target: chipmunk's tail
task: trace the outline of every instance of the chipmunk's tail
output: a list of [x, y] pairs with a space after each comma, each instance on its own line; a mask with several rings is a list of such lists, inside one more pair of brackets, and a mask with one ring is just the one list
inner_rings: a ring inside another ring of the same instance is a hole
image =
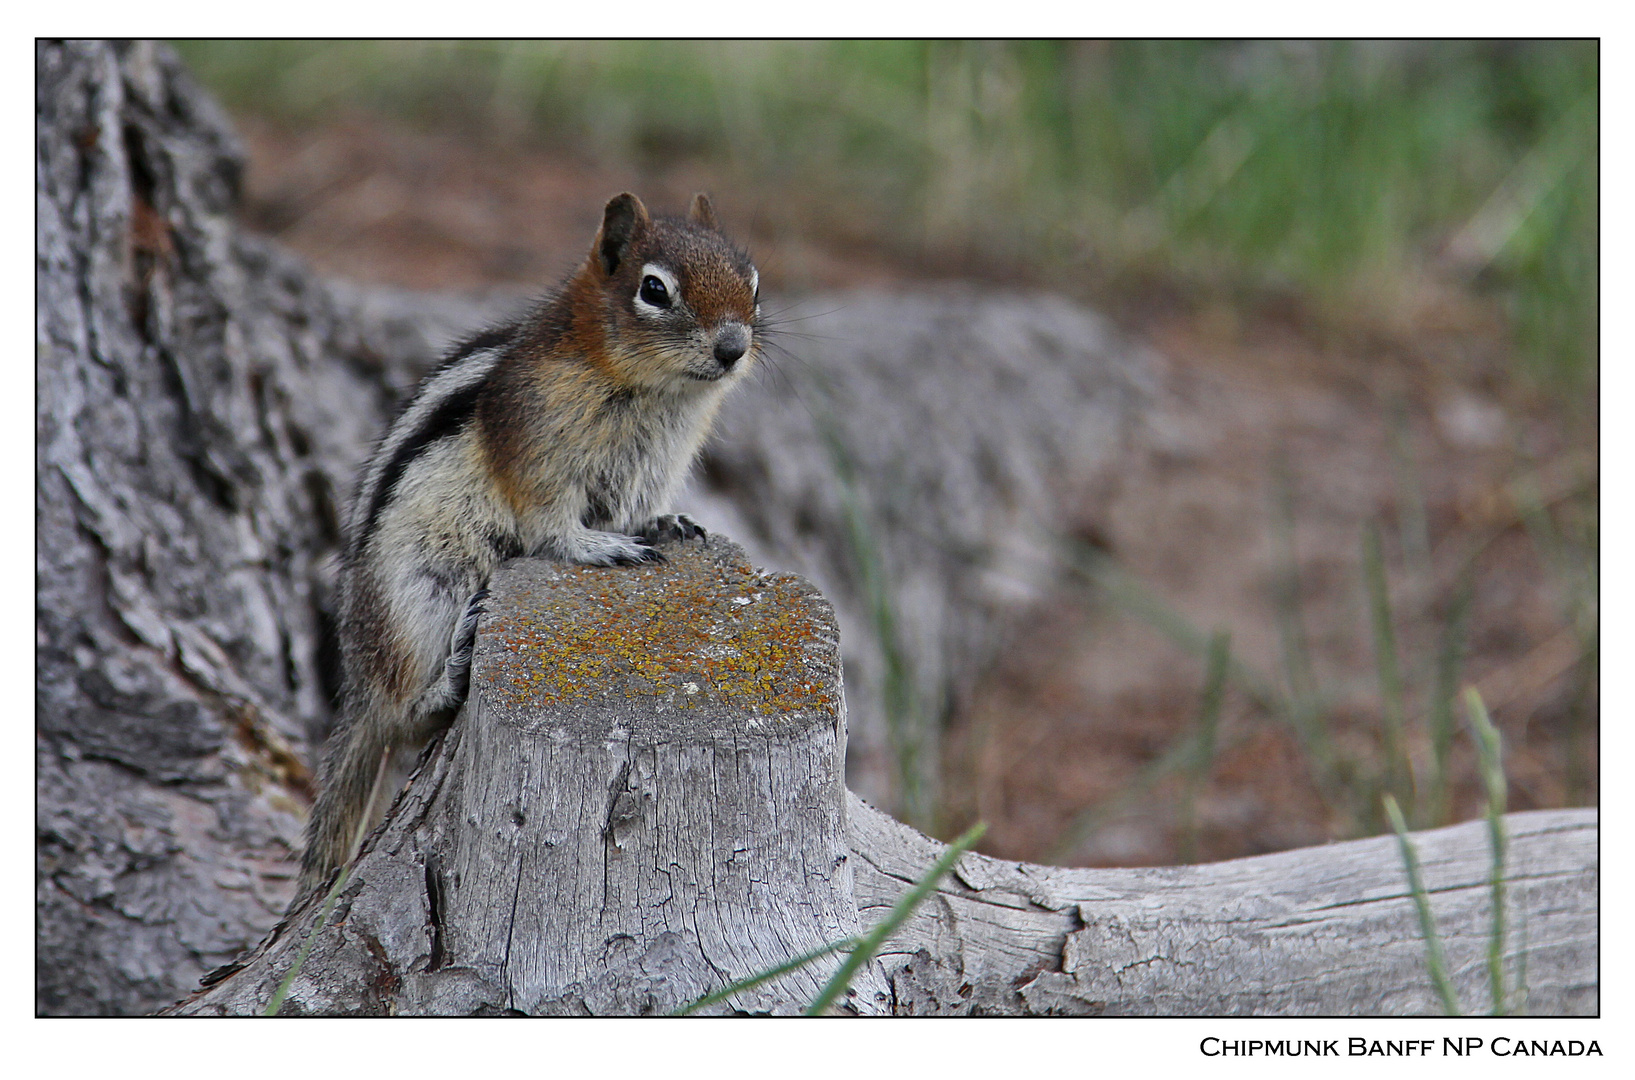
[[362, 839], [370, 808], [378, 799], [378, 790], [386, 775], [391, 748], [385, 736], [389, 725], [354, 716], [338, 738], [332, 739], [321, 768], [318, 787], [319, 795], [308, 819], [297, 903], [311, 892], [327, 885], [334, 873], [354, 859]]

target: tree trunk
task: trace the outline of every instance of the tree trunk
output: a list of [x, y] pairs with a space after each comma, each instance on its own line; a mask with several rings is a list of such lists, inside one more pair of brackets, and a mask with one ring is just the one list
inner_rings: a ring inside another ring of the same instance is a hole
[[291, 897], [314, 750], [328, 727], [333, 678], [325, 665], [337, 522], [360, 464], [398, 397], [474, 309], [466, 299], [415, 298], [325, 284], [280, 248], [240, 230], [234, 218], [243, 159], [226, 119], [165, 48], [149, 43], [49, 42], [37, 43], [37, 656], [36, 661], [37, 875], [36, 1010], [45, 1014], [144, 1013], [172, 1001], [268, 932]]
[[[333, 677], [325, 662], [337, 521], [358, 467], [396, 400], [452, 340], [518, 303], [324, 283], [275, 246], [239, 230], [233, 218], [242, 160], [229, 124], [162, 45], [44, 41], [37, 46], [37, 581], [38, 1010], [47, 1013], [139, 1013], [185, 993], [201, 974], [262, 937], [287, 902], [313, 752], [327, 730]], [[693, 501], [701, 519], [743, 532], [761, 562], [803, 569], [837, 597], [862, 737], [852, 765], [862, 789], [893, 806], [924, 809], [941, 717], [1039, 585], [1034, 549], [1061, 500], [1044, 478], [1110, 469], [1145, 376], [1145, 358], [1119, 344], [1096, 317], [1051, 299], [926, 295], [820, 300], [799, 360], [776, 359], [732, 401]]]
[[320, 558], [334, 541], [337, 491], [372, 430], [385, 389], [325, 297], [288, 258], [235, 232], [230, 220], [240, 166], [235, 140], [210, 101], [192, 87], [166, 49], [134, 44], [41, 42], [37, 47], [37, 446], [37, 656], [38, 888], [37, 1009], [50, 1014], [142, 1012], [159, 1006], [266, 930], [292, 891], [287, 857], [301, 830], [297, 794], [306, 784], [310, 724], [324, 722], [328, 697], [318, 665]]
[[[671, 548], [667, 566], [645, 570], [570, 568], [523, 560], [500, 571], [479, 640], [469, 703], [363, 852], [331, 911], [315, 896], [256, 952], [174, 1011], [184, 1014], [251, 1014], [264, 1009], [310, 936], [315, 944], [283, 1004], [289, 1014], [647, 1014], [672, 1010], [875, 923], [942, 853], [943, 846], [847, 795], [842, 782], [845, 718], [835, 622], [829, 604], [802, 579], [752, 569], [737, 546], [716, 537]], [[1412, 899], [1391, 837], [1203, 866], [1132, 870], [1067, 870], [964, 855], [953, 874], [852, 984], [848, 1012], [920, 1015], [1251, 1014], [1392, 1015], [1437, 1012]], [[1506, 976], [1514, 987], [1525, 958], [1526, 984], [1507, 1004], [1554, 1014], [1596, 1011], [1597, 816], [1590, 810], [1512, 815], [1508, 820]], [[1456, 985], [1467, 1007], [1486, 1011], [1490, 897], [1486, 827], [1477, 822], [1415, 837]], [[839, 962], [833, 955], [714, 1005], [713, 1012], [789, 1013], [807, 1006]]]

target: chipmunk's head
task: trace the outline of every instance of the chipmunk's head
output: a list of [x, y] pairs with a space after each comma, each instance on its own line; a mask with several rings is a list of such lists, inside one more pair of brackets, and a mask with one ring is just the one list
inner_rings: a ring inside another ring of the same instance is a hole
[[651, 217], [640, 200], [626, 192], [609, 201], [586, 267], [605, 295], [611, 340], [620, 343], [609, 359], [625, 382], [657, 388], [686, 389], [719, 383], [743, 373], [755, 358], [760, 320], [758, 274], [749, 257], [719, 232], [711, 203], [704, 194], [695, 195], [687, 218]]

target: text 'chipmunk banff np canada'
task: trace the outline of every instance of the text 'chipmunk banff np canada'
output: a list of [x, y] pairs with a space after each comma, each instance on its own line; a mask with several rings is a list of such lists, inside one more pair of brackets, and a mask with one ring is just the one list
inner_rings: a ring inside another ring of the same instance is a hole
[[390, 755], [414, 752], [451, 719], [466, 693], [477, 626], [490, 576], [503, 560], [527, 553], [589, 565], [629, 565], [663, 559], [652, 545], [660, 539], [697, 537], [703, 531], [686, 516], [660, 515], [699, 451], [727, 389], [754, 363], [762, 332], [757, 272], [748, 255], [720, 233], [708, 197], [696, 195], [686, 218], [652, 217], [638, 198], [624, 192], [609, 201], [587, 261], [523, 318], [465, 340], [427, 377], [383, 437], [363, 471], [347, 525], [340, 581], [339, 633], [344, 678], [337, 725], [326, 746], [307, 834], [298, 897], [306, 896], [352, 858], [358, 838], [383, 808], [379, 782]]

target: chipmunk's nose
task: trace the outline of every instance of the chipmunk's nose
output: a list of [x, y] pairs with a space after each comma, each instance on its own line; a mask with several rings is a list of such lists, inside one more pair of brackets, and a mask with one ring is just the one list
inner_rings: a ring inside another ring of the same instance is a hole
[[730, 370], [747, 351], [749, 346], [750, 336], [748, 328], [740, 323], [727, 323], [717, 331], [713, 351], [714, 357], [724, 369]]

